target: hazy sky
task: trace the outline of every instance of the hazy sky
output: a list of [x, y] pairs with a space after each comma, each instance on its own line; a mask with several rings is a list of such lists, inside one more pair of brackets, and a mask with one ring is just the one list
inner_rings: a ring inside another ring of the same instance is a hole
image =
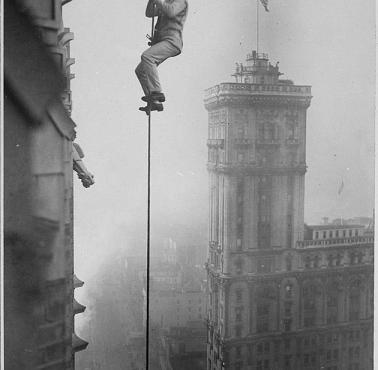
[[[305, 220], [310, 223], [319, 222], [322, 216], [347, 217], [373, 214], [373, 181], [375, 61], [375, 16], [374, 1], [270, 0], [270, 13], [261, 10], [260, 51], [269, 54], [272, 64], [279, 60], [281, 72], [296, 83], [312, 85], [313, 97], [307, 120], [307, 163]], [[77, 125], [77, 141], [86, 153], [85, 164], [95, 176], [96, 185], [86, 190], [75, 180], [76, 225], [75, 234], [76, 271], [80, 278], [87, 280], [110, 249], [125, 248], [125, 241], [135, 225], [143, 225], [146, 219], [147, 119], [139, 110], [141, 89], [134, 73], [142, 51], [147, 48], [145, 34], [150, 32], [150, 21], [144, 17], [145, 1], [119, 1], [82, 0], [69, 3], [64, 7], [64, 23], [75, 33], [75, 40], [71, 43], [72, 55], [77, 61], [71, 69], [76, 76], [72, 83], [73, 97], [73, 118]], [[232, 80], [235, 62], [244, 62], [246, 54], [256, 48], [256, 0], [189, 0], [190, 8], [184, 32], [184, 48], [182, 56], [166, 61], [160, 68], [160, 76], [167, 99], [164, 112], [153, 115], [152, 140], [152, 221], [153, 225], [181, 223], [202, 224], [207, 222], [207, 114], [203, 106], [203, 90], [218, 83]], [[343, 178], [345, 186], [341, 197], [336, 194]]]

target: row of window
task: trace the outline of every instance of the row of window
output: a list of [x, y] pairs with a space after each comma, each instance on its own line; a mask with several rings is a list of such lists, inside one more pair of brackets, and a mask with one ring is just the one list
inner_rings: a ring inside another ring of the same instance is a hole
[[[321, 257], [318, 255], [314, 255], [316, 256], [308, 256], [304, 257], [304, 266], [306, 269], [319, 268], [320, 266]], [[331, 267], [340, 266], [343, 258], [343, 256], [340, 252], [336, 254], [329, 254], [327, 257], [327, 263], [328, 267]], [[352, 265], [361, 264], [363, 261], [363, 253], [361, 252], [353, 252], [349, 253], [349, 264]]]
[[324, 239], [331, 238], [346, 237], [359, 236], [359, 229], [345, 229], [341, 230], [333, 230], [315, 231], [314, 238], [316, 239], [320, 239], [320, 238]]
[[[272, 307], [261, 302], [257, 307], [256, 326], [256, 332], [261, 333], [270, 332], [270, 318]], [[318, 312], [314, 300], [306, 301], [303, 313], [303, 327], [308, 328], [316, 326], [318, 318]], [[360, 297], [351, 297], [350, 300], [349, 321], [354, 321], [359, 320], [361, 311], [360, 308]], [[328, 325], [339, 323], [338, 312], [339, 314], [338, 308], [331, 307], [333, 308], [328, 308], [327, 313], [326, 321]], [[282, 321], [284, 331], [288, 332], [292, 330], [293, 321], [292, 317], [285, 317]], [[241, 337], [242, 333], [242, 326], [238, 325], [235, 328], [235, 337]], [[238, 310], [235, 314], [235, 322], [242, 322], [242, 312]]]
[[[324, 335], [324, 334], [301, 337], [293, 339], [277, 340], [273, 342], [266, 341], [264, 342], [260, 342], [255, 345], [257, 358], [264, 356], [269, 356], [273, 353], [276, 354], [280, 352], [282, 343], [284, 352], [290, 352], [294, 343], [299, 351], [302, 352], [302, 348], [313, 348], [319, 346], [328, 348], [326, 354], [326, 358], [330, 360], [339, 358], [339, 348], [340, 344], [345, 345], [348, 343], [352, 344], [354, 342], [359, 343], [348, 347], [348, 351], [349, 357], [359, 357], [361, 349], [360, 345], [366, 346], [366, 341], [368, 337], [368, 333], [366, 332], [361, 333], [360, 330], [351, 330], [351, 331], [340, 333], [336, 333]], [[242, 346], [235, 346], [235, 357], [238, 358], [242, 356]], [[252, 346], [251, 343], [248, 347], [248, 351], [252, 353]], [[364, 337], [364, 342], [360, 343], [361, 335], [362, 333]], [[337, 346], [337, 348], [332, 348], [333, 346]]]
[[[256, 369], [260, 368], [263, 369], [270, 369], [272, 357], [274, 353], [274, 360], [277, 361], [279, 357], [280, 347], [280, 341], [274, 341], [274, 349], [269, 342], [258, 343], [256, 347]], [[333, 349], [329, 349], [323, 354], [325, 355], [324, 360], [328, 363], [334, 363], [327, 365], [324, 369], [341, 369], [336, 363], [342, 359], [340, 348], [335, 348]], [[301, 361], [304, 368], [314, 368], [319, 360], [319, 354], [323, 352], [315, 351], [300, 353]], [[354, 370], [356, 362], [361, 360], [361, 350], [359, 346], [348, 347], [348, 361]], [[242, 360], [242, 346], [237, 346], [234, 350], [235, 357], [234, 358], [235, 368], [243, 365]], [[285, 367], [290, 367], [291, 360], [293, 356], [289, 354], [284, 355], [284, 363]], [[287, 352], [291, 351], [291, 340], [284, 340], [284, 350]], [[250, 354], [248, 357], [248, 365], [253, 364], [252, 349], [252, 345], [248, 345], [248, 349]], [[297, 342], [301, 339], [298, 337]]]

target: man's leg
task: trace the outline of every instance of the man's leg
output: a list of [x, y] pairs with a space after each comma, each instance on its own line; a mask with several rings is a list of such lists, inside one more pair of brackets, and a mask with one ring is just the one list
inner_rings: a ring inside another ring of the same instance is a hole
[[137, 67], [135, 71], [138, 78], [141, 84], [143, 90], [146, 96], [148, 96], [153, 92], [162, 92], [158, 74], [157, 67], [160, 64], [168, 58], [178, 55], [181, 51], [168, 41], [162, 41], [154, 45], [153, 45], [142, 54], [140, 63]]

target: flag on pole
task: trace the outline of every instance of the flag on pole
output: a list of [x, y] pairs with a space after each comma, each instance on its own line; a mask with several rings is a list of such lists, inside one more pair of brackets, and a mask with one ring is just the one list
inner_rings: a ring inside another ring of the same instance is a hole
[[268, 1], [270, 0], [260, 0], [266, 11], [269, 12], [268, 5]]
[[341, 184], [338, 190], [338, 195], [340, 195], [344, 188], [344, 181], [342, 180]]

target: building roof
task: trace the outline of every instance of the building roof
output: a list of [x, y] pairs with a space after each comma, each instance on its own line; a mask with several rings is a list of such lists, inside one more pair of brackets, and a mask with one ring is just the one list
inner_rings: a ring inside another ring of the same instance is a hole
[[349, 229], [364, 228], [364, 226], [355, 224], [356, 225], [339, 225], [331, 224], [327, 224], [325, 225], [307, 225], [308, 228], [314, 230], [326, 230], [345, 229]]

